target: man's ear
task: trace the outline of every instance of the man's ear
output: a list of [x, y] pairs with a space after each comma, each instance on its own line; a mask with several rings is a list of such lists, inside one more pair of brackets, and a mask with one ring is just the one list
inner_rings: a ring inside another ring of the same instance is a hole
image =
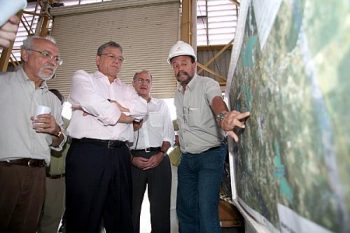
[[23, 49], [21, 49], [21, 57], [22, 61], [26, 62], [24, 63], [28, 62], [29, 56], [29, 52], [27, 50]]
[[96, 58], [96, 66], [98, 67], [100, 63], [100, 56], [97, 55]]
[[192, 65], [193, 69], [196, 70], [197, 68], [197, 62], [193, 62]]

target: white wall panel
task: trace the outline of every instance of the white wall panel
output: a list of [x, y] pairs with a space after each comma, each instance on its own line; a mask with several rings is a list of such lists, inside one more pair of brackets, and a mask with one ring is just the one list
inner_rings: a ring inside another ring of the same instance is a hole
[[95, 72], [96, 68], [95, 60], [97, 48], [102, 44], [111, 40], [121, 44], [123, 48], [123, 53], [126, 59], [123, 64], [122, 70], [119, 76], [124, 82], [130, 83], [133, 75], [136, 71], [144, 69], [150, 70], [153, 75], [153, 87], [152, 92], [153, 96], [163, 98], [173, 97], [176, 86], [176, 82], [170, 66], [166, 61], [169, 49], [177, 41], [179, 34], [179, 1], [171, 1], [159, 0], [157, 1], [116, 1], [69, 7], [62, 7], [53, 9], [54, 21], [52, 35], [56, 38], [64, 62], [57, 72], [57, 77], [49, 83], [50, 88], [57, 88], [66, 96], [68, 96], [70, 87], [70, 80], [73, 74], [76, 70], [83, 69], [89, 72]]

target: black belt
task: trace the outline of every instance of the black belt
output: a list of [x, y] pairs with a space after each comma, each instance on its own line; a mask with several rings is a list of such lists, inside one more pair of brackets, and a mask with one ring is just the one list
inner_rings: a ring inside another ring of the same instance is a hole
[[221, 147], [221, 146], [222, 145], [210, 148], [207, 150], [205, 151], [210, 151], [218, 149]]
[[87, 138], [77, 139], [73, 138], [72, 141], [74, 143], [85, 143], [99, 145], [104, 146], [110, 149], [111, 148], [121, 148], [126, 145], [124, 141], [116, 140], [107, 140], [97, 139]]
[[141, 149], [135, 150], [131, 150], [131, 152], [140, 152], [138, 153], [142, 152], [146, 153], [151, 152], [157, 152], [161, 150], [161, 147], [150, 147], [148, 148]]
[[65, 177], [65, 174], [53, 175], [47, 174], [46, 177], [52, 179], [57, 179]]
[[0, 164], [9, 166], [11, 165], [15, 165], [31, 167], [42, 167], [46, 166], [45, 161], [43, 160], [38, 159], [22, 158], [23, 159], [18, 159], [10, 160], [0, 161]]

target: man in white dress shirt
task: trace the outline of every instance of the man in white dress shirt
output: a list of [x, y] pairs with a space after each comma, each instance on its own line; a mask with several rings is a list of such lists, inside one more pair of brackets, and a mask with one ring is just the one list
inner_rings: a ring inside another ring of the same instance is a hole
[[175, 136], [169, 110], [166, 103], [162, 100], [150, 97], [150, 93], [152, 84], [152, 77], [149, 71], [144, 70], [135, 74], [133, 80], [133, 85], [139, 95], [143, 97], [148, 102], [148, 114], [141, 123], [141, 127], [135, 127], [134, 138], [134, 143], [131, 150], [132, 158], [133, 203], [132, 214], [135, 233], [140, 233], [140, 215], [143, 198], [147, 184], [148, 186], [148, 195], [150, 203], [151, 221], [152, 232], [163, 233], [170, 233], [170, 206], [171, 184], [171, 168], [169, 158], [166, 153], [169, 148], [174, 142]]
[[119, 72], [124, 61], [122, 48], [118, 43], [111, 41], [100, 46], [97, 51], [96, 60], [98, 71], [90, 74], [82, 70], [78, 71], [73, 75], [70, 98], [74, 110], [67, 132], [72, 138], [72, 143], [67, 155], [66, 164], [66, 225], [67, 233], [96, 233], [100, 231], [102, 221], [107, 232], [118, 232], [129, 233], [133, 232], [131, 213], [131, 202], [132, 192], [130, 152], [127, 143], [133, 142], [133, 125], [134, 115], [145, 115], [147, 111], [147, 101], [138, 96], [133, 87], [122, 83], [118, 77]]

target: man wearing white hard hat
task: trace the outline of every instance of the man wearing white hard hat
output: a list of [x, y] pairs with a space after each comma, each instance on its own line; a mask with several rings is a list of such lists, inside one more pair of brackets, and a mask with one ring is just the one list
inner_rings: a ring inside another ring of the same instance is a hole
[[238, 136], [232, 131], [234, 127], [245, 128], [244, 121], [249, 115], [249, 112], [242, 113], [235, 111], [229, 111], [225, 103], [222, 98], [220, 86], [214, 79], [197, 75], [196, 70], [196, 64], [197, 58], [192, 47], [183, 41], [179, 41], [170, 49], [167, 61], [172, 66], [174, 73], [179, 85], [175, 93], [175, 103], [179, 129], [179, 138], [182, 157], [178, 170], [177, 211], [179, 222], [179, 233], [221, 233], [218, 214], [219, 193], [224, 168], [224, 163], [227, 152], [227, 146], [225, 142], [225, 133], [236, 141], [238, 141]]

